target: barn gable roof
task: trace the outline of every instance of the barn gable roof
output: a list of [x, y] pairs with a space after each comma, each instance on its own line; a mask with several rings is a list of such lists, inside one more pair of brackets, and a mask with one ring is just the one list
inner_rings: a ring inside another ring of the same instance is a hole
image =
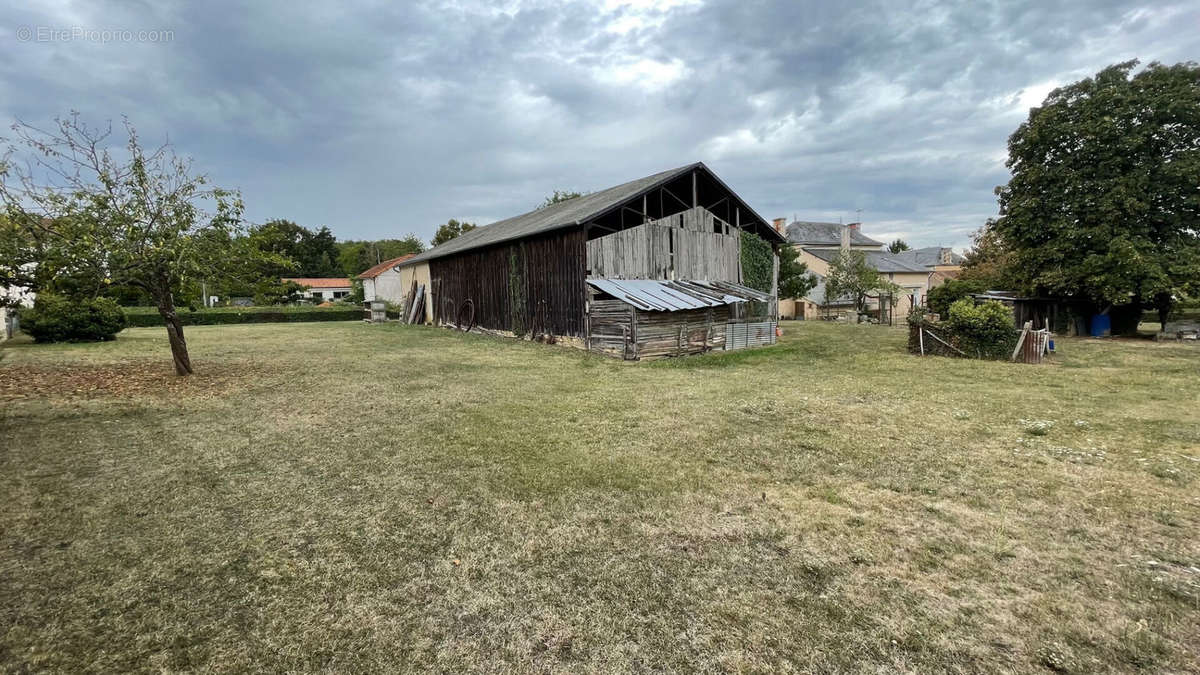
[[760, 231], [782, 243], [784, 239], [768, 225], [765, 220], [742, 200], [701, 161], [685, 166], [661, 172], [606, 189], [540, 208], [472, 230], [403, 262], [401, 267], [471, 250], [583, 224], [616, 209], [647, 192], [654, 190], [694, 170], [702, 170], [745, 208], [744, 221], [757, 224]]

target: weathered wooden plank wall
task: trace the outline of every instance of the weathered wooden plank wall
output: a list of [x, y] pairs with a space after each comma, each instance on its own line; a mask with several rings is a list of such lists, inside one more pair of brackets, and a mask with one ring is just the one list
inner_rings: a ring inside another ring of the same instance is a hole
[[[741, 242], [738, 230], [720, 221], [701, 206], [655, 221], [591, 240], [586, 243], [589, 276], [601, 278], [714, 280], [741, 283], [740, 255]], [[715, 231], [719, 225], [722, 232]]]
[[476, 326], [492, 330], [546, 333], [561, 336], [582, 336], [584, 331], [585, 271], [585, 234], [580, 227], [541, 236], [430, 260], [430, 272], [433, 291], [435, 324], [454, 323], [459, 305], [470, 299], [474, 305]]

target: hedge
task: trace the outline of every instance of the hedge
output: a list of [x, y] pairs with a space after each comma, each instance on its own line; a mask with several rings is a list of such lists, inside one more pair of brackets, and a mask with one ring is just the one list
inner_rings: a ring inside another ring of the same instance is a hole
[[[362, 309], [350, 307], [334, 307], [334, 308], [279, 306], [277, 307], [227, 307], [204, 309], [193, 311], [183, 308], [177, 308], [178, 315], [183, 325], [214, 325], [252, 323], [337, 321], [361, 320], [364, 314]], [[156, 327], [164, 325], [158, 310], [152, 307], [127, 307], [125, 309], [129, 327]], [[390, 313], [390, 318], [397, 318]]]

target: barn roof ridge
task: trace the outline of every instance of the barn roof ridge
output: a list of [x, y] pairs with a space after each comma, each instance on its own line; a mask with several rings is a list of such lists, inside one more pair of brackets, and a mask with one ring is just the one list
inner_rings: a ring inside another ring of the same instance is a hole
[[607, 213], [640, 194], [657, 188], [693, 170], [702, 169], [749, 210], [749, 214], [770, 230], [766, 221], [737, 195], [727, 184], [702, 162], [695, 162], [690, 164], [653, 174], [592, 193], [539, 208], [477, 228], [402, 262], [400, 266], [407, 266], [450, 255], [564, 228], [578, 226]]

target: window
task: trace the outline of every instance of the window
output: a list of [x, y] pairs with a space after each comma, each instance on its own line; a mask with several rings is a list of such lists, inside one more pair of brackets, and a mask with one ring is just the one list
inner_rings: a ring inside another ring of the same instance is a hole
[[333, 291], [333, 299], [338, 299], [346, 297], [349, 295], [349, 291]]

